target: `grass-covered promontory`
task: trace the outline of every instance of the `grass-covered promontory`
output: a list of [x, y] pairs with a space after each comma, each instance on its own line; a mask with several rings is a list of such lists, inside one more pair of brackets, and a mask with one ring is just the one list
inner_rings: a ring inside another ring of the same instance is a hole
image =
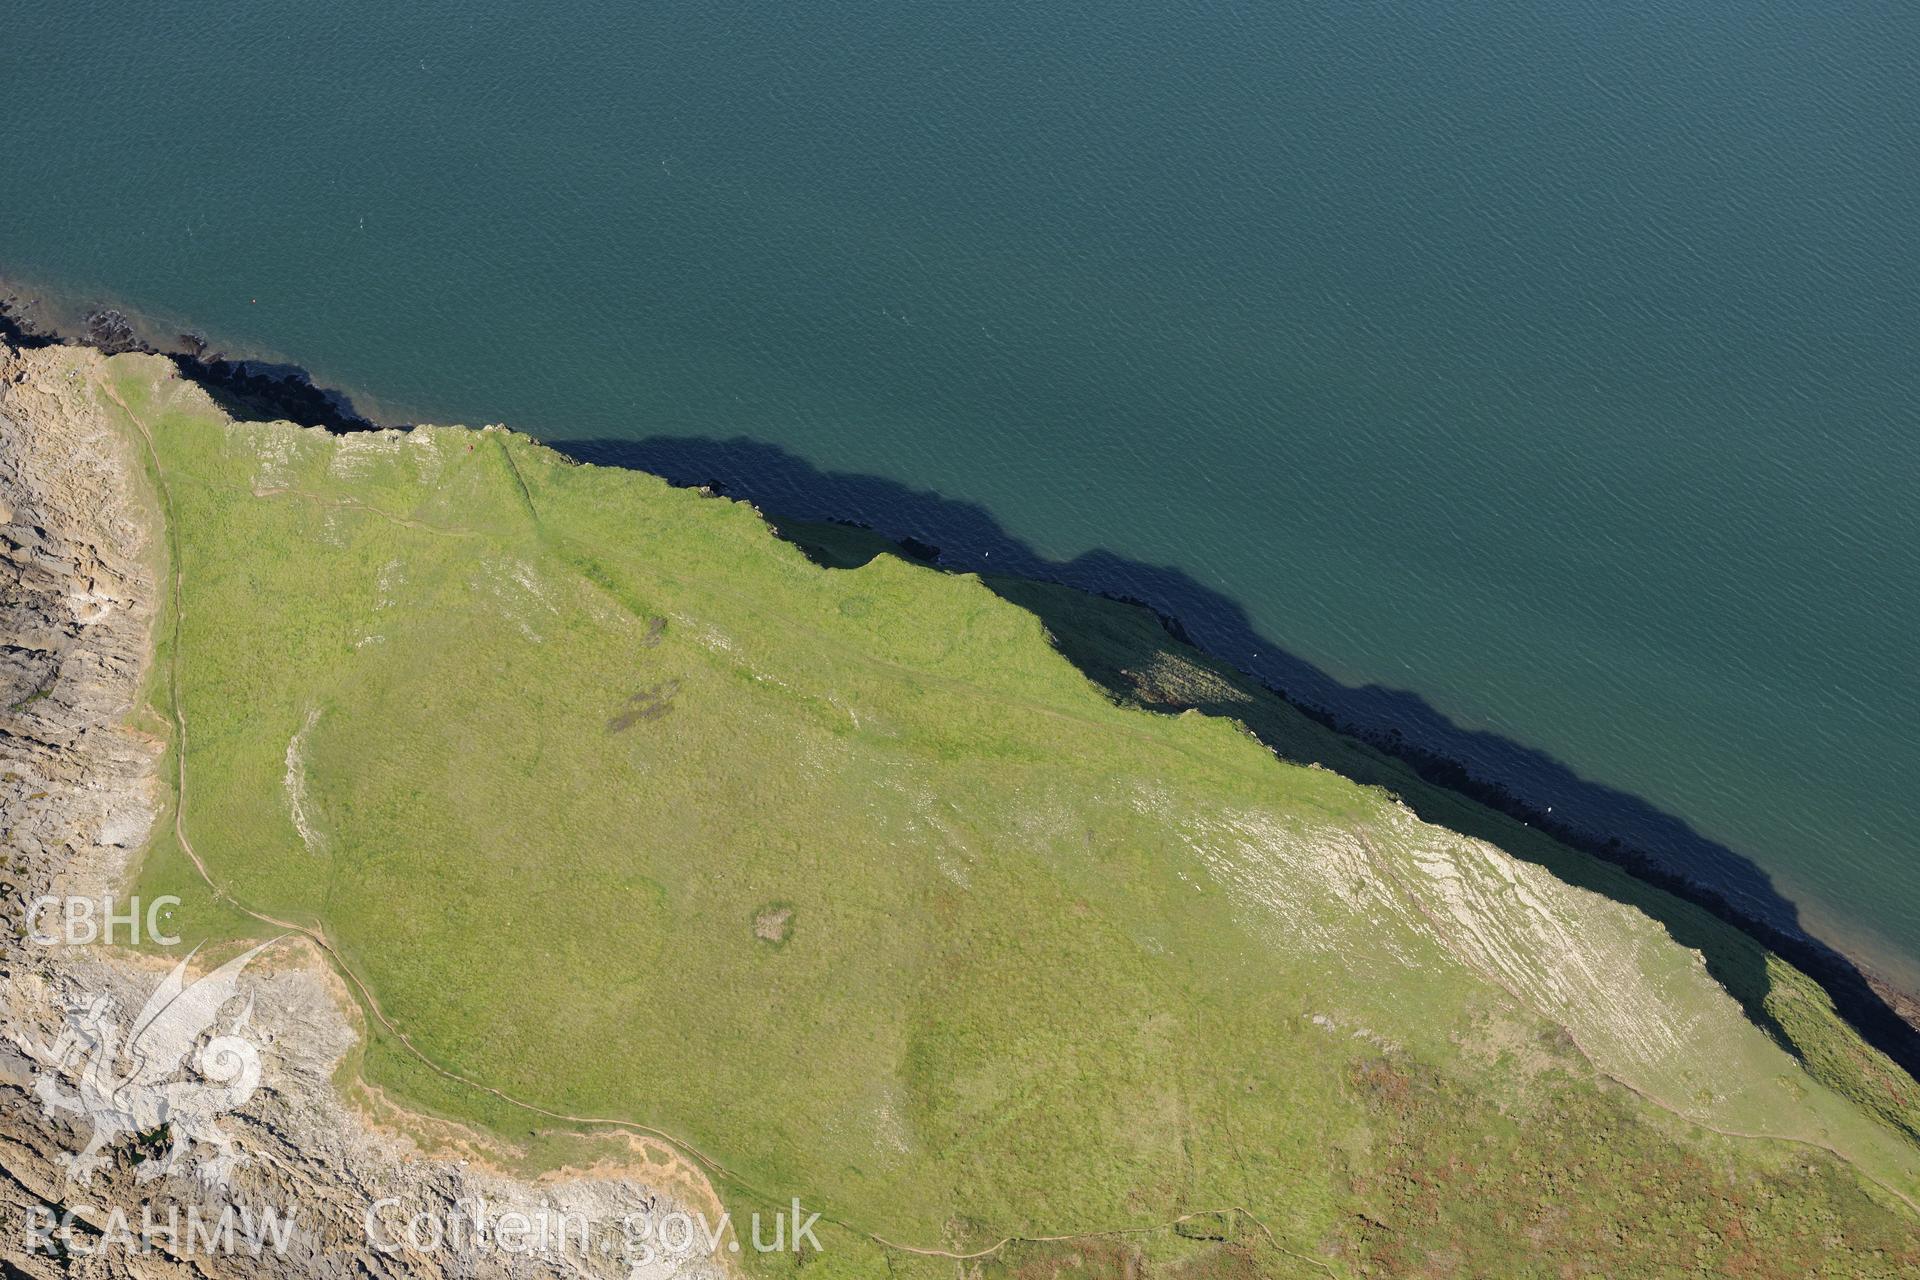
[[[517, 434], [442, 428], [348, 436], [229, 420], [157, 359], [106, 362], [101, 404], [151, 447], [170, 555], [152, 705], [185, 746], [180, 827], [222, 891], [248, 910], [320, 929], [407, 1043], [378, 1023], [360, 1070], [407, 1104], [533, 1142], [559, 1126], [540, 1113], [630, 1120], [685, 1142], [737, 1210], [796, 1197], [831, 1216], [824, 1253], [740, 1261], [834, 1275], [1160, 1271], [1252, 1275], [1893, 1275], [1915, 1266], [1920, 1153], [1900, 1129], [1912, 1082], [1861, 1044], [1811, 992], [1795, 996], [1799, 1057], [1751, 1020], [1695, 950], [1569, 850], [1506, 852], [1485, 810], [1402, 789], [1390, 763], [1290, 715], [1110, 601], [1020, 607], [1021, 586], [937, 572], [815, 527], [778, 537], [755, 510], [636, 473], [577, 465]], [[184, 917], [236, 931], [265, 927], [215, 902], [165, 822], [139, 890], [181, 894]], [[1370, 786], [1306, 763], [1345, 750]]]

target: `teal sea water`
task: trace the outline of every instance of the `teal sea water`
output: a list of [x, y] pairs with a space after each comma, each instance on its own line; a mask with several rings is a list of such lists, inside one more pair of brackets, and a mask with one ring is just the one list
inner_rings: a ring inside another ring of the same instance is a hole
[[1694, 0], [1494, 0], [1476, 4], [1274, 0], [706, 4], [661, 0], [128, 4], [12, 6], [0, 42], [9, 123], [0, 151], [0, 272], [63, 305], [111, 301], [162, 325], [195, 325], [229, 351], [294, 359], [386, 420], [505, 421], [551, 440], [639, 442], [636, 457], [928, 537], [960, 563], [1058, 562], [1065, 574], [1181, 605], [1196, 634], [1283, 685], [1446, 743], [1573, 817], [1611, 824], [1762, 894], [1912, 988], [1920, 971], [1920, 10], [1907, 1], [1721, 6]]

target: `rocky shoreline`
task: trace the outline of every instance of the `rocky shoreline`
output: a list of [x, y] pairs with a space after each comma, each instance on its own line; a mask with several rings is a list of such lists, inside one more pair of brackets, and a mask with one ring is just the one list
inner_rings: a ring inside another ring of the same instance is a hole
[[286, 420], [336, 431], [374, 430], [381, 426], [358, 412], [344, 395], [316, 385], [305, 370], [292, 365], [228, 357], [213, 348], [204, 335], [192, 331], [176, 335], [171, 345], [159, 345], [145, 337], [128, 316], [113, 308], [97, 308], [85, 314], [79, 334], [63, 333], [37, 321], [30, 306], [12, 294], [0, 295], [0, 339], [24, 350], [51, 345], [81, 345], [109, 355], [133, 352], [158, 355], [172, 362], [186, 379], [204, 390], [238, 420]]
[[[1870, 1042], [1920, 1079], [1920, 997], [1896, 986], [1865, 965], [1789, 922], [1749, 909], [1718, 888], [1611, 834], [1564, 822], [1505, 783], [1484, 778], [1465, 763], [1393, 731], [1383, 731], [1262, 680], [1263, 685], [1304, 714], [1405, 763], [1427, 781], [1470, 798], [1701, 907], [1759, 940], [1821, 983], [1840, 1011]], [[140, 351], [161, 355], [237, 417], [256, 420], [283, 419], [336, 431], [370, 430], [383, 426], [357, 413], [345, 395], [319, 387], [299, 367], [226, 359], [195, 334], [181, 334], [172, 350], [162, 350], [144, 338], [125, 315], [106, 308], [88, 313], [81, 334], [63, 334], [37, 324], [16, 298], [0, 296], [0, 340], [22, 345], [81, 345], [109, 353]], [[1173, 639], [1203, 648], [1179, 617], [1118, 591], [1098, 593], [1154, 612]], [[894, 540], [909, 559], [940, 565], [942, 550], [913, 536], [873, 530]], [[721, 493], [726, 485], [711, 479], [704, 486]], [[872, 528], [856, 519], [840, 519], [843, 524]]]
[[[396, 1111], [373, 1124], [367, 1097], [352, 1105], [334, 1081], [361, 1037], [359, 1011], [313, 945], [291, 937], [269, 947], [247, 968], [249, 1002], [225, 1040], [206, 1042], [172, 1079], [102, 1092], [98, 1074], [115, 1066], [112, 1035], [138, 1032], [177, 957], [41, 939], [28, 907], [47, 898], [101, 902], [123, 892], [130, 861], [167, 814], [162, 726], [142, 711], [142, 690], [154, 656], [164, 552], [142, 462], [91, 391], [101, 354], [83, 347], [21, 341], [0, 333], [0, 635], [0, 824], [7, 833], [0, 896], [9, 923], [0, 944], [0, 1273], [10, 1277], [274, 1277], [628, 1276], [632, 1260], [623, 1233], [685, 1204], [711, 1217], [712, 1192], [697, 1169], [658, 1145], [605, 1134], [591, 1167], [527, 1180], [502, 1171], [519, 1153], [482, 1136]], [[413, 1222], [444, 1225], [491, 1220], [576, 1223], [594, 1247], [541, 1254], [473, 1229], [432, 1242]], [[723, 1269], [699, 1249], [653, 1259], [648, 1275], [705, 1280]], [[117, 1137], [93, 1169], [73, 1160], [101, 1130]], [[225, 1042], [233, 1057], [253, 1056], [251, 1072], [222, 1074], [214, 1049]], [[249, 1226], [265, 1221], [285, 1227], [248, 1248]], [[127, 1100], [142, 1090], [165, 1093], [159, 1112]], [[239, 1236], [219, 1234], [220, 1221], [239, 1223]], [[196, 958], [187, 977], [212, 965]]]

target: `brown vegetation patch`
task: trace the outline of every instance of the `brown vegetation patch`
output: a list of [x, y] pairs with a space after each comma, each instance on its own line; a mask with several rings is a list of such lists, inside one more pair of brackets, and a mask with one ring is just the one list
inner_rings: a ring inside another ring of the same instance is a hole
[[673, 700], [680, 687], [679, 680], [667, 680], [642, 689], [629, 696], [621, 711], [609, 720], [607, 729], [610, 734], [620, 733], [640, 722], [656, 720], [668, 714], [673, 708]]

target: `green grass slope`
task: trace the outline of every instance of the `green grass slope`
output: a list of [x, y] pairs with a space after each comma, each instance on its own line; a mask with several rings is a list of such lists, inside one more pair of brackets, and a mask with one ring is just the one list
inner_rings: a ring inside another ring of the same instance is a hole
[[[1139, 614], [1082, 597], [1085, 618], [1013, 604], [1010, 588], [878, 556], [825, 568], [748, 508], [633, 473], [576, 465], [518, 435], [435, 428], [345, 437], [227, 419], [155, 360], [111, 360], [102, 405], [152, 436], [179, 596], [164, 631], [154, 701], [186, 724], [182, 826], [221, 888], [249, 910], [320, 927], [411, 1044], [376, 1034], [360, 1069], [408, 1103], [532, 1142], [554, 1122], [436, 1072], [418, 1057], [548, 1112], [643, 1123], [689, 1144], [740, 1208], [798, 1197], [836, 1222], [822, 1254], [744, 1264], [864, 1275], [955, 1266], [881, 1243], [968, 1253], [1012, 1236], [1077, 1239], [1013, 1244], [967, 1265], [983, 1274], [1151, 1268], [1171, 1274], [1894, 1274], [1914, 1264], [1920, 1154], [1828, 1069], [1825, 1083], [1752, 1022], [1695, 949], [1627, 898], [1421, 817], [1382, 785], [1362, 785], [1278, 743], [1284, 715], [1163, 638], [1143, 656], [1200, 711], [1151, 715], [1099, 678]], [[147, 859], [143, 893], [179, 892], [211, 931], [258, 927], [212, 900], [169, 831]], [[1845, 1060], [1859, 1045], [1817, 1008], [1809, 1016]], [[1390, 786], [1377, 757], [1353, 774]]]

